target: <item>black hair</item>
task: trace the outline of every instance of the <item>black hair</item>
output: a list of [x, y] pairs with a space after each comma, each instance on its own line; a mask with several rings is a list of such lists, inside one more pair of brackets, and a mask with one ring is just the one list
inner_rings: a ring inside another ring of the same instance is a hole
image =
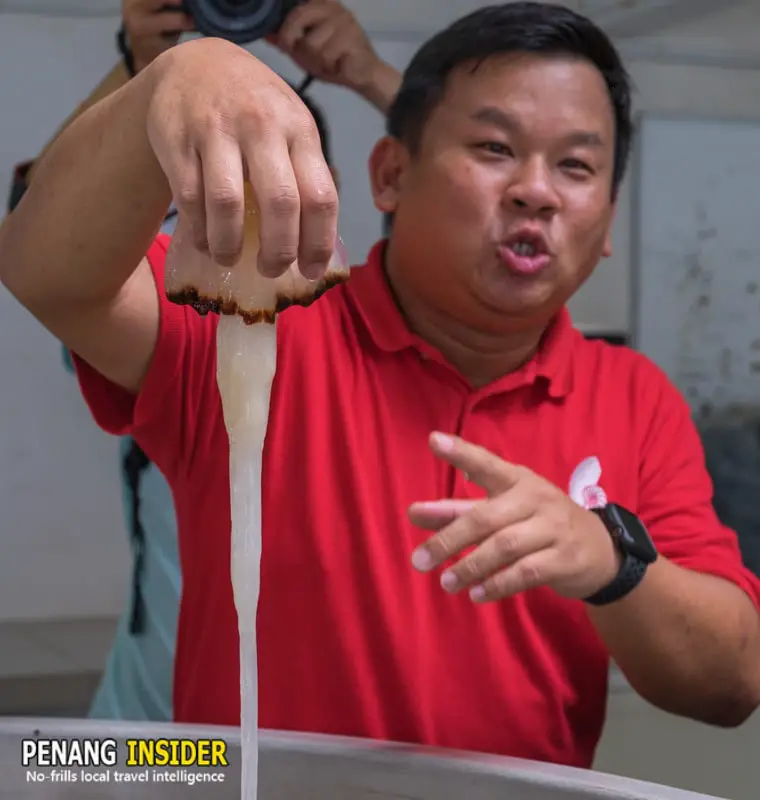
[[508, 2], [481, 8], [461, 18], [423, 44], [405, 70], [401, 87], [389, 111], [387, 122], [387, 133], [405, 144], [413, 154], [420, 144], [424, 127], [432, 111], [443, 97], [448, 77], [455, 68], [467, 62], [481, 63], [490, 57], [514, 52], [568, 56], [586, 60], [595, 66], [604, 78], [613, 108], [616, 126], [612, 190], [615, 197], [625, 175], [633, 137], [630, 80], [618, 52], [606, 34], [587, 18], [563, 6], [539, 2]]
[[[314, 119], [320, 139], [324, 156], [328, 166], [333, 166], [331, 147], [331, 139], [329, 129], [324, 112], [320, 106], [316, 103], [305, 93], [300, 93], [299, 96], [302, 101], [310, 111]], [[296, 91], [296, 87], [290, 86]]]

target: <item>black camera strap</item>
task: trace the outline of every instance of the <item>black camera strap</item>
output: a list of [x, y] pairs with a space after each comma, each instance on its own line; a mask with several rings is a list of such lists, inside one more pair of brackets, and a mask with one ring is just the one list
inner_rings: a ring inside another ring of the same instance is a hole
[[130, 447], [124, 458], [122, 463], [124, 478], [130, 493], [131, 517], [131, 532], [134, 557], [132, 575], [132, 605], [129, 621], [129, 631], [131, 635], [138, 635], [144, 631], [146, 612], [146, 607], [142, 587], [142, 580], [145, 563], [145, 532], [140, 517], [140, 485], [143, 474], [152, 463], [135, 441], [131, 440]]
[[315, 77], [308, 73], [296, 89], [296, 93], [301, 97], [304, 95], [313, 82]]
[[117, 48], [122, 58], [126, 70], [130, 77], [135, 77], [137, 73], [134, 60], [134, 56], [129, 43], [125, 26], [123, 22], [117, 33], [116, 38]]

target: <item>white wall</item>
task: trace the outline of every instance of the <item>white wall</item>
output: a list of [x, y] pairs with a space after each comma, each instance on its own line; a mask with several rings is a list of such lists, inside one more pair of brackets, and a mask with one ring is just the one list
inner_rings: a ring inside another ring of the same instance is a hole
[[[684, 25], [655, 37], [623, 44], [624, 52], [631, 53], [627, 62], [636, 90], [636, 108], [638, 112], [660, 112], [712, 118], [760, 118], [760, 15], [760, 3], [745, 3], [724, 13], [717, 12], [688, 25]], [[598, 267], [595, 273], [571, 304], [574, 317], [579, 321], [629, 331], [629, 314], [631, 255], [630, 171], [620, 198], [613, 241], [614, 255]], [[724, 64], [736, 65], [728, 69]]]
[[[116, 442], [101, 434], [90, 420], [71, 376], [64, 372], [59, 345], [0, 288], [0, 478], [0, 619], [112, 614], [119, 612], [126, 585], [128, 553], [120, 506]], [[112, 39], [113, 24], [103, 20], [74, 22], [2, 15], [0, 19], [0, 190], [4, 202], [13, 164], [34, 155], [54, 130], [114, 62]]]
[[646, 703], [631, 691], [612, 693], [609, 701], [607, 725], [595, 761], [595, 767], [600, 771], [671, 786], [729, 800], [756, 800], [760, 795], [760, 770], [757, 763], [760, 740], [760, 714], [756, 714], [743, 726], [737, 729], [719, 729], [696, 723], [662, 712]]

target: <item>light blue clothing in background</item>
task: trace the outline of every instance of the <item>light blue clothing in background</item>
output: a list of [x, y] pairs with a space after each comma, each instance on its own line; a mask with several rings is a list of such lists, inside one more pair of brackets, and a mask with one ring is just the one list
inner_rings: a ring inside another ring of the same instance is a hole
[[[150, 464], [141, 473], [139, 492], [140, 503], [139, 514], [144, 534], [142, 567], [137, 576], [143, 603], [142, 625], [139, 632], [130, 632], [130, 622], [135, 601], [135, 587], [131, 581], [127, 605], [121, 616], [103, 674], [89, 713], [90, 717], [100, 719], [172, 721], [172, 693], [177, 621], [181, 586], [176, 523], [173, 499], [169, 486], [157, 466]], [[138, 543], [134, 541], [131, 493], [124, 471], [123, 462], [132, 445], [131, 437], [123, 437], [120, 444], [120, 463], [127, 534], [130, 538], [133, 562], [137, 559]], [[161, 231], [172, 233], [176, 218], [169, 218]], [[69, 353], [64, 348], [64, 360], [68, 369], [74, 371]], [[114, 532], [104, 531], [105, 536]]]
[[[163, 476], [155, 465], [151, 464], [142, 473], [139, 492], [140, 502], [139, 512], [144, 532], [143, 561], [138, 577], [144, 610], [142, 627], [137, 633], [130, 633], [130, 621], [134, 601], [135, 586], [130, 586], [127, 605], [121, 616], [101, 681], [90, 710], [90, 717], [101, 719], [171, 721], [174, 659], [181, 577], [178, 561], [177, 532], [172, 494]], [[132, 523], [131, 497], [126, 481], [122, 477], [125, 514], [131, 539]], [[128, 437], [124, 437], [119, 445], [122, 459], [127, 455], [132, 443]], [[136, 555], [137, 542], [131, 541], [134, 559]]]

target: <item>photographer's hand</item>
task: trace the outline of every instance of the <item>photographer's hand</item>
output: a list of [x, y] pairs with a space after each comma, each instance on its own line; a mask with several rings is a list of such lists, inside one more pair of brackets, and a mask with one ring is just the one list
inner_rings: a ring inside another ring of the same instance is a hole
[[386, 113], [400, 86], [401, 75], [377, 55], [367, 35], [351, 12], [336, 0], [308, 0], [292, 10], [278, 33], [268, 37], [268, 41], [292, 58], [296, 64], [318, 80], [344, 86], [353, 90], [377, 107], [381, 112]]
[[[157, 56], [177, 43], [182, 32], [195, 30], [192, 18], [183, 12], [178, 3], [174, 9], [164, 0], [122, 0], [122, 16], [134, 62], [135, 70], [138, 72], [150, 64]], [[167, 6], [172, 9], [167, 11]]]

